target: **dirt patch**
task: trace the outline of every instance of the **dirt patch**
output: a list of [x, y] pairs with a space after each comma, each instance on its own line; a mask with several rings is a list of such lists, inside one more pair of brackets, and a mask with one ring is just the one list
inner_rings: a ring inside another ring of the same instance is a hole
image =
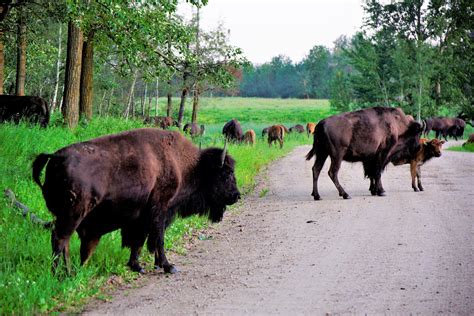
[[310, 195], [312, 183], [311, 172], [312, 162], [304, 161], [304, 156], [309, 150], [310, 146], [302, 146], [272, 165], [262, 177], [254, 194], [246, 198], [238, 209], [227, 215], [221, 224], [214, 225], [208, 233], [213, 238], [197, 241], [187, 256], [173, 256], [173, 262], [182, 270], [179, 274], [170, 276], [159, 273], [146, 276], [143, 286], [137, 289], [128, 289], [116, 292], [109, 302], [94, 302], [86, 308], [86, 314], [251, 314], [378, 313], [443, 313], [474, 314], [474, 230], [472, 208], [474, 193], [474, 154], [445, 151], [442, 157], [428, 162], [422, 169], [425, 192], [412, 192], [409, 166], [389, 167], [382, 176], [387, 197], [371, 197], [368, 188], [368, 180], [364, 179], [361, 164], [342, 163], [339, 180], [353, 200], [341, 200], [327, 174], [329, 160], [320, 176], [320, 191], [323, 201], [313, 201]]

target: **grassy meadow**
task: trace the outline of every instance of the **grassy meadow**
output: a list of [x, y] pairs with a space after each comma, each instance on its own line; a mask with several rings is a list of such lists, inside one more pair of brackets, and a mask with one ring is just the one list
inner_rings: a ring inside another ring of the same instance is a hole
[[[71, 240], [71, 258], [74, 274], [69, 277], [54, 277], [51, 272], [51, 255], [50, 232], [25, 219], [2, 195], [6, 188], [12, 189], [18, 200], [25, 204], [40, 217], [46, 220], [53, 219], [46, 207], [40, 190], [31, 177], [31, 164], [36, 155], [42, 152], [52, 152], [66, 145], [100, 136], [144, 126], [140, 120], [125, 120], [118, 118], [95, 118], [87, 124], [81, 124], [74, 131], [61, 126], [59, 118], [54, 116], [50, 127], [46, 129], [24, 125], [0, 124], [0, 187], [2, 194], [0, 201], [0, 289], [0, 314], [20, 314], [43, 313], [78, 310], [92, 296], [101, 297], [101, 290], [109, 284], [113, 275], [115, 282], [129, 282], [139, 276], [126, 267], [130, 250], [121, 248], [120, 234], [116, 231], [103, 237], [97, 249], [86, 266], [79, 267], [79, 241], [76, 233]], [[313, 100], [290, 100], [227, 98], [203, 98], [199, 118], [200, 123], [206, 124], [206, 134], [195, 143], [201, 142], [203, 147], [214, 146], [223, 147], [222, 125], [231, 118], [238, 118], [244, 130], [253, 128], [259, 136], [262, 128], [274, 123], [292, 124], [318, 120], [332, 114], [327, 101]], [[260, 136], [255, 146], [241, 145], [229, 145], [229, 152], [237, 160], [236, 175], [239, 187], [244, 194], [250, 192], [254, 186], [256, 174], [268, 163], [286, 154], [295, 146], [313, 142], [305, 135], [288, 135], [284, 148], [271, 147]], [[166, 248], [170, 251], [185, 255], [184, 241], [209, 224], [204, 218], [192, 217], [187, 219], [178, 219], [166, 232]], [[153, 268], [153, 257], [144, 250], [141, 260], [149, 270]], [[185, 115], [190, 118], [189, 103]]]

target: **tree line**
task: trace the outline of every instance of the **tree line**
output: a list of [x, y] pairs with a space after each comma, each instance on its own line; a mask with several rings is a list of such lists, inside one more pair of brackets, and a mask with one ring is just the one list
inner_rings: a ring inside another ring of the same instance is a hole
[[472, 2], [467, 0], [409, 0], [386, 2], [374, 0], [364, 2], [365, 19], [364, 25], [352, 38], [342, 36], [335, 41], [333, 49], [318, 45], [314, 46], [301, 62], [295, 63], [285, 56], [274, 57], [270, 62], [256, 66], [251, 65], [244, 68], [240, 89], [240, 95], [257, 97], [302, 98], [328, 98], [334, 108], [340, 111], [347, 111], [376, 105], [399, 106], [416, 117], [424, 117], [443, 114], [450, 115], [462, 112], [474, 119], [473, 87], [474, 83], [473, 69], [474, 65], [474, 19]]
[[181, 97], [178, 121], [182, 124], [185, 100], [191, 94], [193, 98], [193, 121], [197, 120], [199, 97], [208, 87], [223, 88], [230, 86], [235, 79], [236, 72], [245, 61], [240, 50], [228, 44], [228, 31], [221, 25], [210, 31], [199, 28], [199, 9], [207, 4], [207, 0], [186, 0], [187, 4], [193, 6], [195, 14], [189, 22], [177, 14], [178, 0], [127, 1], [123, 0], [62, 0], [58, 1], [40, 0], [1, 0], [0, 5], [0, 94], [37, 95], [47, 99], [52, 111], [61, 111], [66, 124], [73, 129], [81, 118], [88, 120], [95, 114], [111, 113], [127, 117], [149, 114], [153, 107], [152, 101], [162, 93], [168, 95], [167, 114], [174, 112], [172, 98], [176, 93]]

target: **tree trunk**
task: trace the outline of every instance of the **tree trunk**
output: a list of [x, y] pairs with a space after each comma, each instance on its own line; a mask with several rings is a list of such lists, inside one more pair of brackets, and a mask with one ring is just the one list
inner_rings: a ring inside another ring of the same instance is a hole
[[81, 70], [80, 91], [80, 115], [85, 117], [89, 122], [92, 118], [93, 112], [93, 43], [94, 31], [90, 31], [87, 37], [87, 40], [84, 42], [82, 50], [82, 66]]
[[145, 85], [142, 97], [141, 104], [141, 114], [143, 118], [145, 115], [145, 106], [147, 98], [147, 94], [148, 86], [147, 82], [145, 82]]
[[114, 90], [114, 88], [112, 88], [107, 103], [105, 110], [105, 115], [108, 116], [110, 110], [112, 98], [113, 98]]
[[98, 111], [99, 117], [101, 117], [103, 113], [103, 103], [104, 103], [107, 91], [108, 90], [104, 90], [104, 93], [102, 98], [100, 102], [98, 107]]
[[58, 50], [56, 68], [56, 75], [54, 92], [51, 107], [51, 113], [52, 111], [53, 113], [56, 108], [57, 104], [57, 99], [59, 87], [60, 71], [61, 65], [61, 61], [62, 41], [62, 25], [60, 22], [59, 26], [58, 43]]
[[26, 67], [26, 22], [24, 10], [24, 6], [20, 6], [19, 10], [17, 38], [17, 62], [16, 85], [16, 89], [15, 94], [18, 96], [24, 96], [25, 94]]
[[192, 123], [198, 124], [197, 123], [197, 117], [199, 106], [199, 97], [200, 95], [199, 84], [196, 83], [195, 86], [193, 94], [193, 100], [192, 119]]
[[[4, 64], [5, 60], [4, 59], [4, 46], [3, 42], [4, 36], [4, 32], [3, 28], [0, 28], [0, 95], [3, 95], [4, 91], [3, 92], [4, 78]], [[8, 4], [1, 4], [0, 7], [0, 22], [2, 22], [6, 16], [8, 12], [9, 8]]]
[[187, 70], [184, 71], [183, 80], [183, 84], [181, 97], [179, 110], [178, 117], [178, 126], [181, 130], [183, 118], [185, 105], [187, 95], [188, 91], [187, 81], [189, 76]]
[[[0, 29], [0, 95], [3, 95], [4, 74], [4, 52], [3, 35], [3, 31], [4, 30]], [[1, 9], [1, 5], [0, 7]]]
[[83, 36], [81, 29], [76, 26], [71, 20], [68, 25], [68, 37], [67, 52], [65, 76], [65, 84], [63, 96], [62, 111], [64, 119], [69, 128], [74, 128], [77, 126], [79, 119], [79, 108], [81, 72]]
[[138, 70], [135, 70], [134, 73], [133, 77], [133, 81], [131, 85], [127, 100], [127, 106], [124, 115], [125, 118], [128, 119], [130, 115], [130, 112], [132, 108], [133, 97], [135, 86], [137, 80], [138, 74]]

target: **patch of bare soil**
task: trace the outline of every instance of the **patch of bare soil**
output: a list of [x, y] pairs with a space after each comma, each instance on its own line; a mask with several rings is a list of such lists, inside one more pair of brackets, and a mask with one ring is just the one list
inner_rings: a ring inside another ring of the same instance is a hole
[[[387, 197], [372, 197], [368, 191], [369, 181], [363, 178], [362, 164], [342, 163], [339, 180], [353, 199], [342, 200], [327, 174], [329, 159], [320, 177], [321, 201], [313, 201], [310, 195], [312, 186], [311, 168], [314, 161], [306, 162], [303, 157], [311, 147], [303, 145], [269, 167], [254, 195], [247, 197], [237, 210], [226, 214], [225, 220], [206, 233], [213, 238], [197, 241], [187, 256], [173, 256], [173, 261], [181, 270], [180, 274], [170, 276], [159, 273], [148, 275], [139, 289], [130, 288], [116, 292], [110, 302], [94, 302], [86, 308], [85, 314], [151, 314], [172, 315], [195, 314], [203, 315], [262, 314], [369, 313], [474, 314], [474, 234], [473, 215], [474, 185], [474, 154], [444, 151], [443, 156], [427, 163], [422, 169], [424, 192], [412, 192], [408, 165], [396, 167], [390, 165], [382, 177]], [[257, 194], [268, 188], [268, 194], [261, 198]]]

